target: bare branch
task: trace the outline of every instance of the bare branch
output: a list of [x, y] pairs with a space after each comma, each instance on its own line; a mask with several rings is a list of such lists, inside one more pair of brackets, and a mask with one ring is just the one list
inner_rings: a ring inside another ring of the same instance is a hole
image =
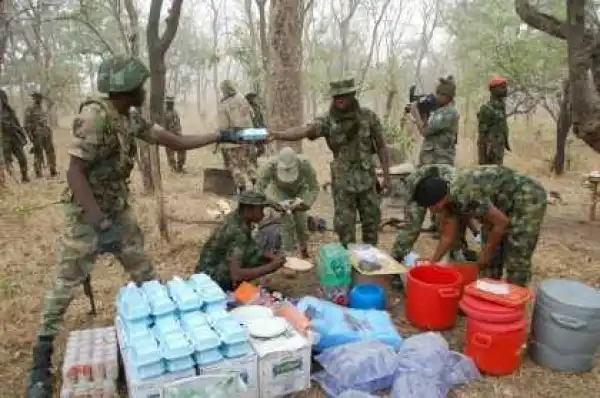
[[170, 46], [177, 32], [181, 11], [183, 0], [172, 0], [171, 7], [169, 11], [169, 14], [166, 19], [166, 27], [162, 37], [160, 40], [160, 45], [162, 53], [164, 54]]
[[368, 55], [363, 69], [361, 75], [359, 86], [363, 84], [367, 74], [367, 72], [371, 65], [376, 43], [377, 40], [379, 27], [388, 8], [392, 0], [386, 0], [382, 6], [379, 14], [375, 22], [373, 27], [370, 46]]

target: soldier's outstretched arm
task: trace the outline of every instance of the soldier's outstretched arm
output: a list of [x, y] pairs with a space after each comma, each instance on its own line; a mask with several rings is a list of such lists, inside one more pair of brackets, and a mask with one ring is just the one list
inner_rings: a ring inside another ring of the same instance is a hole
[[216, 142], [226, 142], [221, 140], [222, 134], [218, 132], [211, 133], [200, 135], [177, 135], [165, 130], [162, 126], [154, 125], [150, 131], [157, 144], [164, 146], [170, 149], [179, 151], [197, 149]]
[[286, 141], [297, 141], [301, 140], [305, 138], [309, 138], [315, 134], [316, 128], [314, 125], [309, 125], [305, 126], [301, 126], [289, 128], [283, 131], [269, 130], [269, 140]]

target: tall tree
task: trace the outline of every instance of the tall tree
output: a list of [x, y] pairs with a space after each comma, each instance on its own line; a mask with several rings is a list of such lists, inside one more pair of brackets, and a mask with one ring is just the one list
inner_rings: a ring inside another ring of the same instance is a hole
[[[288, 127], [301, 125], [304, 121], [303, 113], [302, 78], [301, 72], [302, 64], [302, 40], [304, 9], [304, 0], [272, 0], [270, 18], [269, 42], [270, 46], [269, 57], [269, 65], [270, 73], [267, 80], [267, 116], [269, 123], [269, 127], [275, 130], [283, 130]], [[293, 146], [298, 152], [302, 151], [302, 142], [295, 142]]]
[[[151, 88], [150, 101], [150, 109], [152, 121], [159, 124], [163, 124], [164, 110], [164, 100], [166, 81], [166, 72], [165, 55], [177, 33], [183, 0], [173, 0], [166, 21], [166, 26], [162, 36], [159, 34], [160, 18], [163, 2], [162, 0], [152, 0], [147, 24], [146, 35], [150, 67], [150, 84]], [[154, 192], [157, 196], [158, 204], [158, 215], [159, 229], [163, 238], [168, 239], [168, 232], [162, 190], [159, 155], [157, 146], [153, 145], [148, 148], [150, 153]]]

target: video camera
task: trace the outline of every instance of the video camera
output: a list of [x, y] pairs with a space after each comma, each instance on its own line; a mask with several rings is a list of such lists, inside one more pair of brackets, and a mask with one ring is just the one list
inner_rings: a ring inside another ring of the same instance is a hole
[[416, 85], [412, 85], [409, 89], [409, 104], [405, 108], [405, 113], [410, 113], [411, 105], [414, 101], [417, 103], [417, 108], [420, 115], [422, 121], [425, 122], [429, 119], [430, 114], [437, 108], [436, 98], [433, 93], [427, 94], [415, 94], [416, 89]]

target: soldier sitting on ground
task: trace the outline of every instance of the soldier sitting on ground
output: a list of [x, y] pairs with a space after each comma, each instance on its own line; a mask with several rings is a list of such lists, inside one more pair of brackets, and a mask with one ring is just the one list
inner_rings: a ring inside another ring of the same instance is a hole
[[252, 226], [261, 222], [264, 216], [264, 208], [269, 205], [267, 199], [262, 193], [251, 191], [245, 191], [240, 195], [238, 208], [226, 216], [221, 225], [216, 228], [200, 250], [200, 255], [195, 269], [196, 273], [204, 272], [218, 283], [225, 291], [233, 291], [241, 282], [254, 280], [276, 271], [283, 266], [286, 260], [284, 256], [271, 252], [263, 253], [258, 243], [252, 236]]

